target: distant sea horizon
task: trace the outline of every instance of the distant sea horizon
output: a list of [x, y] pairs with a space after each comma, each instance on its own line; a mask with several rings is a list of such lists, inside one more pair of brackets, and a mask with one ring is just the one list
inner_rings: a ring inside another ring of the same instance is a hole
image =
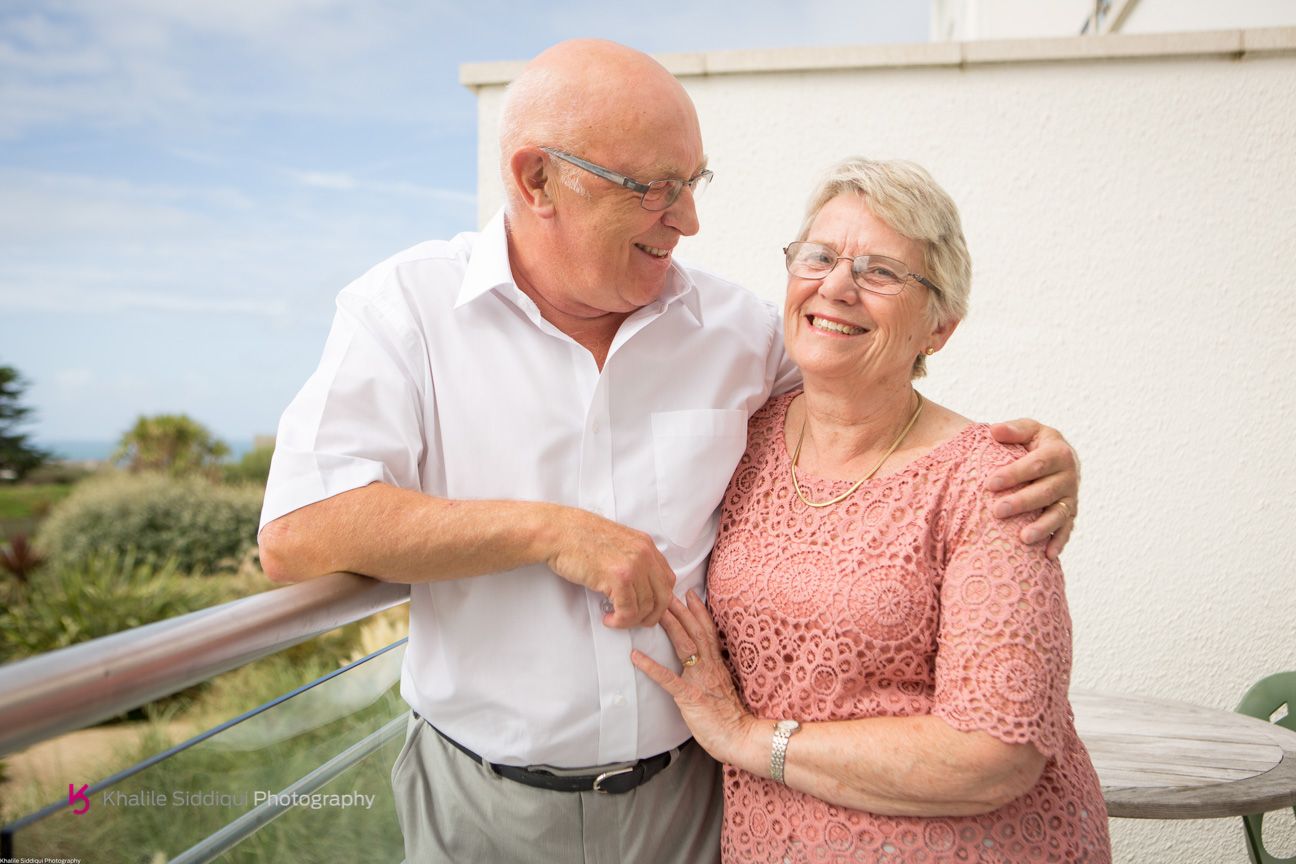
[[[75, 462], [108, 462], [118, 443], [114, 440], [64, 439], [52, 439], [43, 441], [34, 442], [36, 446], [54, 453], [56, 460]], [[228, 439], [224, 441], [231, 450], [228, 460], [237, 461], [246, 453], [253, 449], [253, 442], [251, 438], [243, 440]]]

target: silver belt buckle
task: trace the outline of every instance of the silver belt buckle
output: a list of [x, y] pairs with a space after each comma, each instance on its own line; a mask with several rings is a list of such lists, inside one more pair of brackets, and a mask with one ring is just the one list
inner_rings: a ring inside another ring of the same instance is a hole
[[602, 773], [595, 778], [592, 787], [594, 791], [605, 794], [612, 794], [601, 788], [601, 783], [605, 780], [609, 778], [633, 772], [636, 766], [632, 766]]

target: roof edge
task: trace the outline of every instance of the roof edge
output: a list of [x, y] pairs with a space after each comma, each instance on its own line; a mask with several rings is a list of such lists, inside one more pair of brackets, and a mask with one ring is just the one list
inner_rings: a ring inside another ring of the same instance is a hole
[[[1050, 38], [867, 45], [825, 46], [660, 54], [652, 55], [680, 79], [713, 75], [913, 67], [956, 67], [989, 64], [1174, 57], [1242, 57], [1247, 55], [1296, 52], [1296, 27], [1259, 28], [1154, 34], [1113, 34]], [[460, 67], [460, 83], [472, 89], [508, 84], [524, 69], [526, 60], [463, 63]]]

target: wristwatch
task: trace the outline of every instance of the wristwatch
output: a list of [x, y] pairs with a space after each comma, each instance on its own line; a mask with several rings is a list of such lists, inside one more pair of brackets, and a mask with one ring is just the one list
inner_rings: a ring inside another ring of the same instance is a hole
[[773, 740], [771, 758], [771, 778], [780, 783], [784, 783], [784, 767], [786, 751], [789, 737], [801, 730], [801, 725], [797, 720], [787, 719], [776, 722]]

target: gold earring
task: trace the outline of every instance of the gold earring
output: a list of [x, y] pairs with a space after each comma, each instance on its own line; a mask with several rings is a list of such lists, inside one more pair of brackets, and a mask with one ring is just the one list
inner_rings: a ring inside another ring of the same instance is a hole
[[930, 356], [936, 353], [936, 349], [932, 347], [929, 347], [925, 349], [926, 356]]

